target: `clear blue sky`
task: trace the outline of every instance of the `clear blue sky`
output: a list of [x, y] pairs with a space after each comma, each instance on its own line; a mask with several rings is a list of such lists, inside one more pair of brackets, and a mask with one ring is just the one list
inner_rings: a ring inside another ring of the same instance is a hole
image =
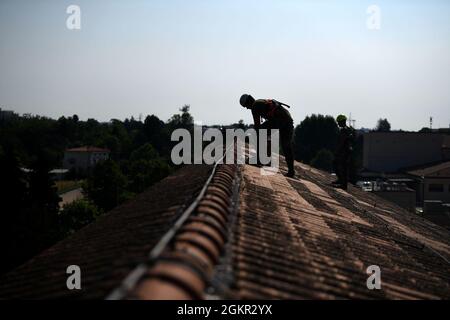
[[[335, 1], [263, 0], [248, 1], [220, 0], [171, 1], [95, 0], [47, 1], [1, 0], [0, 5], [0, 107], [20, 112], [54, 116], [78, 114], [82, 120], [91, 117], [101, 120], [151, 114], [166, 120], [184, 104], [190, 104], [195, 119], [207, 124], [237, 122], [240, 118], [250, 123], [251, 117], [237, 102], [244, 91], [260, 98], [276, 98], [293, 106], [292, 112], [297, 124], [310, 113], [332, 114], [352, 113], [358, 127], [374, 127], [378, 117], [388, 118], [395, 129], [416, 130], [428, 125], [429, 116], [434, 116], [434, 126], [449, 127], [450, 120], [450, 1], [442, 0]], [[81, 30], [71, 31], [66, 28], [66, 7], [74, 3], [81, 7]], [[377, 4], [381, 10], [381, 31], [367, 30], [367, 6]]]

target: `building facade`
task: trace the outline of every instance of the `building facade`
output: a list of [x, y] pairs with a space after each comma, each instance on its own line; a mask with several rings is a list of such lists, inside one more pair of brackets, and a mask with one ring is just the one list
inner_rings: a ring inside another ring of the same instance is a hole
[[4, 110], [0, 108], [0, 121], [6, 121], [11, 119], [16, 115], [13, 111], [9, 110]]
[[442, 201], [442, 203], [450, 203], [450, 160], [436, 165], [428, 166], [416, 169], [407, 173], [416, 178], [420, 183], [420, 190], [422, 201]]
[[78, 173], [85, 173], [95, 166], [98, 162], [103, 161], [109, 159], [110, 150], [101, 148], [86, 146], [84, 147], [74, 148], [66, 150], [64, 155], [63, 166], [66, 169], [72, 170]]
[[402, 132], [372, 132], [364, 134], [363, 159], [363, 166], [366, 171], [377, 172], [390, 173], [400, 171], [404, 168], [450, 160], [450, 135], [440, 133]]

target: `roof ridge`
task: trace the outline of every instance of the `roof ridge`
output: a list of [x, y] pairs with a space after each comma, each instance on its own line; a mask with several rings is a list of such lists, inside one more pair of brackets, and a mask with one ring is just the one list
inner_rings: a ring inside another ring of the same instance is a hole
[[[147, 261], [137, 266], [123, 281], [120, 286], [108, 295], [105, 299], [114, 300], [128, 298], [149, 299], [170, 299], [175, 296], [184, 299], [196, 299], [201, 298], [214, 269], [224, 248], [228, 226], [229, 215], [231, 211], [231, 199], [237, 179], [237, 164], [222, 164], [228, 150], [232, 148], [236, 151], [235, 143], [228, 145], [223, 155], [214, 165], [211, 173], [197, 196], [193, 201], [183, 212], [172, 227], [161, 239], [152, 250]], [[192, 260], [199, 267], [194, 270], [180, 270], [181, 266], [191, 265]], [[167, 260], [168, 256], [179, 258]], [[201, 216], [207, 219], [196, 219]], [[215, 228], [210, 224], [214, 221]]]
[[149, 260], [135, 268], [122, 283], [106, 299], [113, 300], [130, 298], [152, 300], [180, 298], [185, 299], [198, 299], [204, 297], [204, 292], [213, 274], [214, 266], [218, 263], [219, 258], [225, 247], [229, 217], [231, 213], [233, 190], [240, 181], [236, 179], [238, 170], [236, 165], [228, 165], [222, 164], [214, 170], [199, 195], [187, 209], [176, 223], [153, 249], [149, 256]]

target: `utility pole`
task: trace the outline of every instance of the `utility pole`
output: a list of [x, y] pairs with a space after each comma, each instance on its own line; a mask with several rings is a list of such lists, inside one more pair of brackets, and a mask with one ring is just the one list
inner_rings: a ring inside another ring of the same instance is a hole
[[348, 120], [348, 125], [351, 127], [355, 128], [355, 126], [356, 120], [354, 119], [352, 119], [352, 115], [350, 112]]

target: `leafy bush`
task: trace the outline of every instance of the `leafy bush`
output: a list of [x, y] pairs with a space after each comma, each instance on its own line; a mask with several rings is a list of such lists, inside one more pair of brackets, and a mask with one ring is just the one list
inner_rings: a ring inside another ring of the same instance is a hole
[[101, 215], [102, 211], [90, 201], [83, 199], [79, 199], [65, 205], [59, 214], [59, 218], [61, 231], [62, 235], [65, 236], [73, 233], [79, 229], [85, 226], [94, 221], [97, 217]]
[[338, 127], [333, 117], [313, 114], [313, 115], [306, 117], [295, 129], [295, 133], [294, 137], [295, 141], [295, 158], [306, 163], [310, 163], [311, 161], [321, 149], [327, 149], [332, 152], [334, 152], [336, 145], [338, 134]]
[[117, 163], [112, 160], [107, 160], [97, 164], [94, 168], [91, 176], [87, 180], [83, 187], [84, 193], [100, 208], [106, 211], [110, 210], [122, 202], [123, 196], [127, 182], [126, 178], [121, 171]]
[[332, 152], [327, 149], [321, 149], [311, 161], [311, 166], [312, 166], [318, 169], [324, 170], [330, 172], [332, 172], [333, 168], [333, 164], [334, 156]]

